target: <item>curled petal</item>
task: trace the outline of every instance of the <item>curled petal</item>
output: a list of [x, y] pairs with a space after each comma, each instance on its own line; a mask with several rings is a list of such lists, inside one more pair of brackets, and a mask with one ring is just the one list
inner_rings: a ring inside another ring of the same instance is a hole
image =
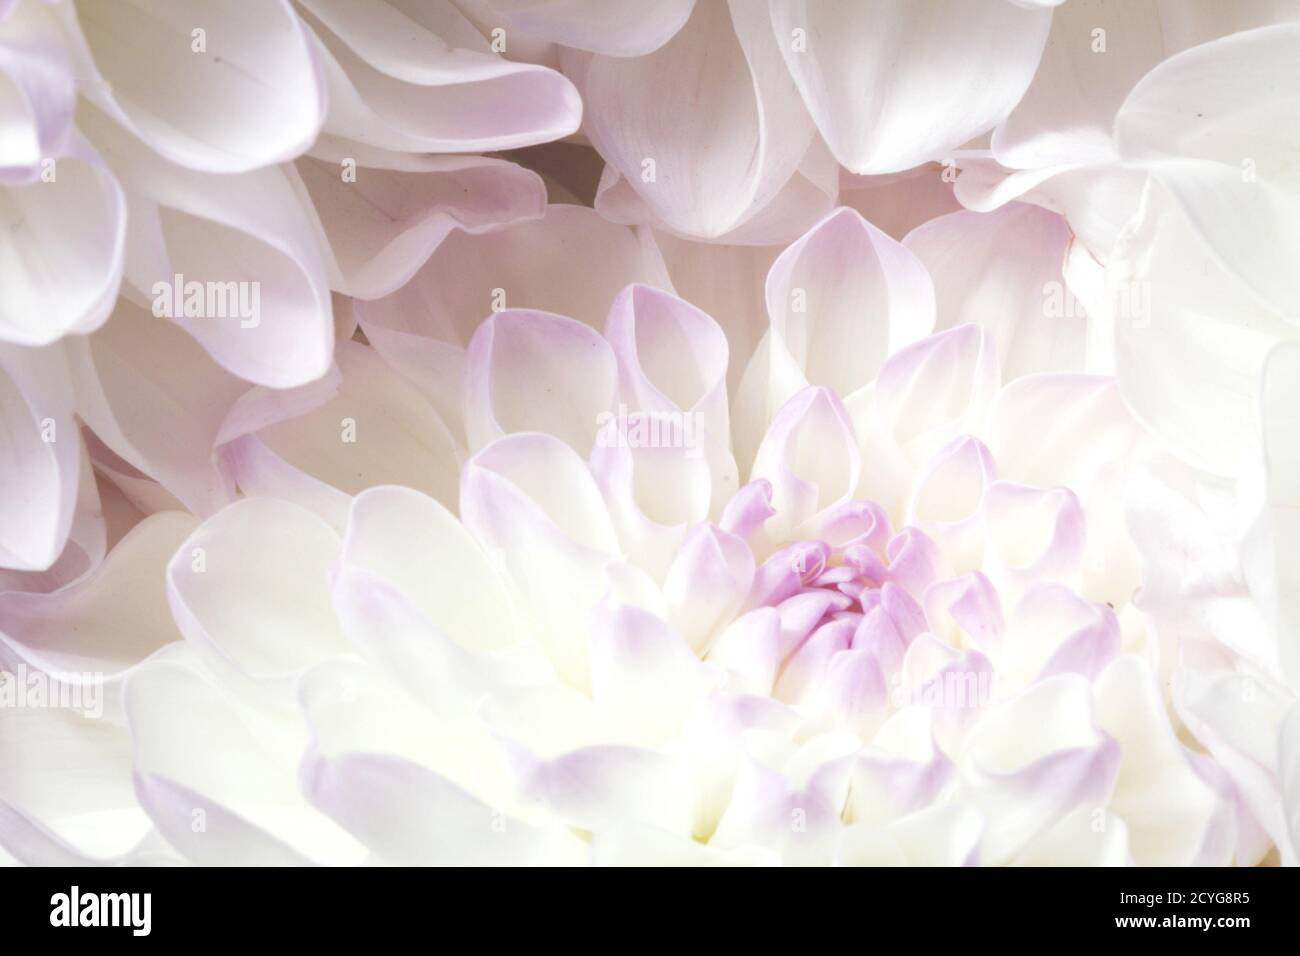
[[728, 345], [728, 393], [733, 395], [748, 362], [770, 324], [765, 309], [764, 284], [771, 265], [782, 249], [777, 246], [739, 246], [691, 241], [663, 232], [654, 232], [654, 239], [674, 288], [679, 296], [715, 319], [727, 337]]
[[[888, 356], [929, 333], [934, 326], [934, 293], [929, 274], [916, 256], [850, 209], [842, 208], [827, 216], [777, 259], [767, 277], [766, 294], [773, 339], [773, 386], [795, 389], [805, 382], [827, 386], [845, 397], [874, 380]], [[777, 403], [788, 397], [779, 394]]]
[[565, 66], [581, 90], [587, 107], [585, 128], [598, 150], [655, 212], [658, 219], [676, 231], [705, 238], [718, 237], [736, 227], [769, 201], [796, 172], [814, 132], [788, 73], [780, 68], [780, 54], [765, 14], [722, 3], [698, 3], [685, 26], [667, 43], [646, 56], [631, 58], [575, 56]]
[[978, 508], [986, 487], [996, 479], [996, 467], [989, 451], [977, 438], [967, 435], [958, 437], [938, 451], [913, 483], [908, 510], [909, 521], [941, 545], [954, 572], [959, 573], [978, 568], [982, 557], [982, 531]]
[[278, 388], [296, 386], [321, 376], [329, 366], [333, 344], [333, 321], [325, 267], [311, 223], [286, 170], [273, 167], [224, 176], [209, 176], [178, 166], [149, 151], [101, 112], [90, 107], [78, 121], [106, 157], [128, 193], [131, 231], [126, 277], [141, 295], [151, 297], [153, 314], [182, 326], [226, 369], [250, 381]]
[[889, 358], [880, 371], [875, 388], [875, 408], [882, 428], [914, 460], [927, 458], [957, 434], [974, 431], [998, 385], [999, 373], [993, 338], [977, 326], [965, 325], [933, 335], [906, 347]]
[[800, 524], [849, 497], [856, 488], [861, 475], [861, 460], [852, 425], [842, 404], [834, 392], [822, 387], [809, 387], [792, 398], [776, 415], [759, 448], [750, 479], [764, 479], [772, 483], [772, 506], [777, 513], [768, 523], [768, 531], [778, 540], [787, 539]]
[[590, 462], [591, 471], [600, 487], [626, 556], [658, 581], [664, 578], [690, 527], [708, 518], [712, 493], [711, 469], [695, 441], [683, 428], [682, 416], [668, 413], [633, 413], [627, 416], [622, 406], [618, 416], [602, 412], [602, 424]]
[[92, 336], [70, 341], [66, 349], [77, 381], [78, 412], [102, 442], [128, 466], [153, 479], [196, 514], [207, 516], [234, 498], [234, 486], [212, 459], [224, 419], [249, 386], [220, 367], [186, 331], [122, 298], [109, 322]]
[[0, 306], [0, 340], [31, 346], [44, 346], [69, 333], [89, 333], [98, 328], [112, 311], [123, 269], [126, 234], [126, 202], [122, 189], [99, 157], [79, 136], [58, 157], [48, 159], [55, 178], [0, 189], [0, 220], [11, 224], [0, 237], [0, 280], [6, 291]]
[[[854, 173], [890, 173], [945, 157], [952, 151], [1002, 120], [1029, 86], [1047, 38], [1052, 16], [1051, 10], [1018, 8], [1001, 0], [980, 0], [972, 3], [937, 0], [916, 3], [902, 0], [866, 5], [847, 0], [804, 0], [788, 4], [773, 1], [770, 6], [774, 30], [788, 67], [823, 137], [841, 163]], [[931, 67], [938, 60], [970, 82], [954, 83]]]
[[669, 567], [664, 583], [664, 594], [672, 625], [697, 652], [705, 649], [723, 626], [732, 619], [750, 590], [755, 570], [754, 555], [741, 539], [714, 526], [703, 524], [690, 534]]
[[1017, 605], [1010, 621], [1004, 659], [1005, 674], [1013, 679], [1031, 680], [1057, 673], [1078, 673], [1093, 680], [1120, 651], [1120, 627], [1112, 609], [1083, 599], [1066, 587], [1049, 583], [1031, 588]]
[[1005, 628], [1003, 611], [997, 591], [987, 577], [979, 571], [973, 571], [961, 577], [932, 585], [925, 593], [926, 616], [933, 632], [955, 646], [972, 644], [990, 654], [994, 653], [1002, 643]]
[[11, 658], [43, 672], [70, 692], [79, 688], [93, 717], [117, 717], [117, 696], [123, 676], [162, 647], [177, 640], [179, 635], [169, 609], [162, 573], [174, 552], [195, 528], [196, 519], [179, 512], [164, 512], [149, 516], [124, 537], [97, 568], [71, 585], [49, 594], [0, 594], [0, 659]]
[[603, 416], [610, 414], [616, 396], [618, 373], [614, 356], [607, 342], [586, 325], [561, 316], [529, 310], [510, 310], [493, 315], [479, 326], [466, 351], [466, 429], [471, 451], [476, 451], [502, 435], [517, 432], [536, 431], [558, 436], [584, 456], [591, 451]]
[[597, 329], [602, 328], [611, 303], [628, 283], [641, 282], [667, 286], [668, 281], [656, 251], [641, 244], [632, 230], [606, 221], [590, 209], [569, 205], [549, 205], [540, 220], [526, 220], [483, 233], [455, 232], [445, 239], [411, 281], [387, 297], [357, 304], [357, 319], [376, 351], [425, 395], [456, 434], [463, 428], [464, 350], [483, 319], [506, 308], [540, 310], [575, 319]]
[[998, 584], [1015, 594], [1032, 583], [1043, 581], [1072, 581], [1079, 568], [1084, 546], [1084, 514], [1077, 497], [1069, 489], [1059, 488], [1044, 490], [999, 480], [988, 487], [982, 505], [986, 532], [986, 570]]
[[494, 151], [562, 139], [577, 129], [582, 113], [582, 104], [571, 83], [557, 72], [531, 63], [517, 63], [494, 54], [488, 41], [450, 0], [419, 4], [404, 2], [393, 4], [371, 0], [303, 0], [304, 19], [311, 29], [329, 93], [329, 112], [324, 131], [380, 148], [416, 153]]
[[604, 330], [618, 362], [621, 398], [635, 411], [659, 413], [681, 418], [682, 442], [688, 454], [703, 455], [709, 463], [714, 488], [711, 511], [716, 513], [737, 489], [737, 470], [732, 457], [726, 379], [728, 364], [728, 342], [714, 319], [675, 296], [638, 283], [623, 290], [614, 301]]
[[305, 194], [305, 204], [319, 220], [319, 235], [331, 258], [331, 288], [367, 300], [390, 295], [406, 283], [454, 229], [477, 234], [509, 222], [539, 218], [545, 206], [545, 188], [539, 176], [514, 164], [482, 157], [419, 157], [396, 153], [381, 157], [349, 157], [345, 145], [339, 145], [332, 156], [323, 156], [319, 147], [315, 156], [301, 158], [295, 163], [296, 182]]
[[[153, 150], [173, 162], [206, 172], [239, 173], [291, 159], [309, 148], [320, 129], [326, 106], [324, 84], [306, 29], [287, 0], [246, 7], [214, 7], [201, 25], [176, 5], [148, 0], [121, 11], [110, 12], [95, 3], [63, 4], [57, 8], [64, 31], [82, 60], [82, 92]], [[245, 42], [248, 36], [260, 37], [256, 45]]]
[[936, 744], [932, 729], [932, 719], [924, 708], [912, 707], [898, 711], [876, 734], [873, 744], [857, 757], [854, 765], [848, 810], [855, 823], [886, 824], [924, 808], [931, 803], [953, 776], [954, 764]]

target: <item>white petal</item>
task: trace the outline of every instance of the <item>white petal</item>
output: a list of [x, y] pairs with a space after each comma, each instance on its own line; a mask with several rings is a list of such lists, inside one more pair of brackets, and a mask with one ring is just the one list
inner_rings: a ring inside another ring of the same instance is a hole
[[488, 0], [488, 4], [507, 26], [564, 46], [614, 56], [640, 56], [651, 52], [664, 44], [685, 24], [697, 0], [578, 0]]
[[658, 747], [680, 736], [687, 719], [716, 681], [711, 672], [703, 667], [687, 643], [665, 622], [647, 611], [607, 599], [596, 610], [592, 638], [592, 695], [601, 729], [613, 739], [637, 746]]
[[55, 179], [5, 187], [0, 193], [0, 282], [6, 290], [0, 306], [0, 340], [33, 346], [49, 344], [67, 333], [90, 333], [100, 326], [111, 311], [123, 269], [123, 250], [126, 234], [126, 203], [120, 186], [94, 151], [79, 138], [66, 153], [49, 159]]
[[700, 525], [687, 539], [669, 567], [664, 584], [664, 593], [673, 626], [697, 652], [706, 648], [720, 629], [730, 622], [750, 589], [755, 569], [753, 553], [739, 538], [711, 525]]
[[1049, 583], [1030, 588], [1011, 615], [1000, 675], [1027, 682], [1041, 676], [1070, 672], [1094, 679], [1120, 650], [1119, 624], [1112, 609], [1083, 599], [1067, 588]]
[[[908, 866], [968, 866], [978, 862], [980, 841], [983, 832], [984, 820], [980, 813], [972, 808], [958, 805], [941, 805], [924, 809], [892, 823], [887, 829], [888, 836]], [[841, 862], [848, 863], [852, 858], [852, 850], [847, 845]]]
[[305, 802], [298, 790], [292, 751], [274, 739], [285, 732], [272, 724], [249, 719], [198, 673], [178, 663], [151, 662], [130, 676], [124, 690], [124, 704], [131, 730], [137, 794], [143, 807], [166, 838], [193, 862], [203, 865], [304, 865], [313, 861], [356, 864], [364, 858], [364, 850]]
[[992, 213], [957, 212], [931, 221], [908, 235], [904, 242], [934, 277], [938, 314], [938, 330], [972, 322], [990, 331], [995, 339], [1005, 381], [1030, 372], [1082, 370], [1086, 356], [1084, 348], [1087, 315], [1066, 286], [1062, 269], [1071, 234], [1063, 218], [1033, 206], [1012, 204]]
[[500, 558], [529, 613], [535, 634], [566, 683], [582, 688], [589, 681], [588, 613], [608, 588], [605, 568], [617, 558], [618, 546], [611, 520], [588, 468], [571, 448], [552, 436], [523, 433], [499, 439], [466, 463], [461, 492], [461, 517], [490, 552]]
[[1114, 265], [1107, 280], [1121, 298], [1116, 320], [1116, 366], [1121, 394], [1135, 417], [1167, 442], [1187, 461], [1215, 474], [1235, 475], [1253, 440], [1251, 422], [1256, 419], [1259, 376], [1268, 350], [1280, 339], [1297, 339], [1300, 330], [1280, 315], [1254, 302], [1248, 290], [1219, 264], [1181, 212], [1153, 193], [1134, 235], [1128, 260]]
[[514, 309], [492, 315], [478, 327], [466, 350], [465, 381], [466, 432], [471, 452], [476, 451], [503, 435], [518, 432], [541, 432], [559, 437], [584, 456], [591, 452], [601, 423], [614, 406], [618, 377], [615, 357], [607, 342], [588, 326], [562, 316], [536, 311]]
[[0, 345], [0, 428], [6, 436], [6, 451], [0, 458], [0, 567], [28, 571], [48, 569], [60, 556], [70, 531], [77, 502], [81, 445], [72, 413], [73, 399], [69, 369], [62, 353], [57, 348], [41, 350]]
[[677, 294], [716, 320], [728, 339], [728, 391], [733, 394], [746, 365], [768, 326], [765, 306], [764, 285], [770, 266], [782, 249], [772, 246], [730, 246], [721, 244], [693, 242], [660, 231], [654, 238]]
[[380, 576], [398, 588], [435, 625], [464, 647], [490, 650], [514, 644], [516, 623], [509, 593], [481, 545], [442, 504], [409, 488], [378, 487], [359, 493], [353, 500], [339, 560]]
[[0, 847], [26, 862], [49, 864], [52, 851], [64, 857], [70, 852], [100, 859], [128, 852], [148, 828], [148, 821], [138, 809], [132, 788], [129, 737], [123, 728], [107, 720], [85, 717], [62, 708], [8, 707], [0, 725], [0, 754], [7, 770], [0, 782]]
[[[19, 182], [33, 179], [42, 161], [55, 155], [63, 145], [71, 127], [77, 93], [74, 75], [56, 36], [50, 34], [43, 9], [25, 4], [21, 17], [13, 16], [0, 31], [0, 156], [0, 182]], [[6, 12], [0, 10], [0, 21], [6, 20]]]
[[803, 234], [836, 205], [839, 167], [820, 139], [814, 138], [797, 169], [765, 204], [750, 209], [743, 220], [733, 227], [716, 235], [699, 236], [666, 223], [651, 204], [612, 165], [606, 166], [597, 187], [593, 206], [603, 217], [622, 224], [650, 227], [660, 234], [673, 236], [710, 245], [758, 246], [787, 244]]
[[568, 205], [549, 205], [541, 220], [517, 222], [508, 228], [479, 234], [457, 232], [445, 239], [414, 278], [394, 294], [375, 301], [357, 303], [358, 322], [377, 351], [427, 397], [456, 434], [463, 428], [464, 348], [483, 319], [506, 308], [534, 309], [562, 315], [600, 329], [616, 295], [630, 282], [643, 282], [666, 286], [668, 281], [655, 251], [642, 246], [632, 230], [603, 220], [594, 210]]
[[731, 454], [730, 424], [727, 394], [728, 344], [723, 331], [711, 317], [673, 295], [638, 283], [621, 292], [611, 307], [604, 331], [619, 364], [620, 399], [634, 412], [660, 413], [669, 417], [669, 424], [680, 421], [680, 433], [669, 432], [668, 443], [681, 445], [688, 457], [704, 456], [710, 466], [713, 487], [710, 513], [717, 514], [738, 488], [738, 474]]
[[[977, 0], [973, 2], [892, 0], [870, 6], [848, 0], [805, 0], [793, 3], [771, 3], [773, 27], [788, 66], [821, 133], [841, 163], [855, 173], [887, 173], [906, 169], [939, 158], [1002, 120], [1029, 86], [1047, 38], [1052, 11], [1020, 9], [1001, 0]], [[945, 63], [943, 72], [932, 69], [935, 62]], [[950, 82], [949, 76], [965, 77], [961, 82]]]
[[627, 557], [657, 581], [663, 581], [690, 528], [709, 517], [711, 501], [719, 500], [709, 464], [697, 444], [697, 430], [686, 431], [681, 413], [629, 413], [622, 407], [618, 416], [606, 412], [590, 460], [591, 471], [598, 484], [618, 534], [620, 544]]
[[750, 480], [765, 479], [772, 485], [772, 506], [777, 513], [767, 522], [768, 532], [777, 540], [787, 540], [801, 524], [850, 497], [858, 485], [862, 464], [852, 424], [843, 405], [835, 394], [827, 388], [811, 386], [794, 396], [776, 415], [757, 453]]
[[884, 364], [876, 381], [874, 400], [876, 414], [885, 434], [915, 462], [924, 461], [955, 436], [975, 430], [998, 386], [999, 372], [993, 338], [978, 326], [965, 325], [927, 337], [898, 351]]
[[1047, 581], [1073, 583], [1079, 570], [1083, 552], [1085, 528], [1083, 509], [1074, 493], [1066, 488], [1040, 489], [1000, 480], [987, 488], [982, 503], [986, 535], [984, 569], [1006, 598], [1015, 600], [1032, 584]]
[[83, 429], [79, 434], [80, 460], [75, 507], [66, 542], [58, 558], [44, 571], [0, 570], [0, 591], [20, 591], [30, 593], [49, 593], [71, 584], [99, 566], [108, 549], [112, 547], [145, 516], [119, 492], [109, 478], [100, 481], [86, 441], [94, 437]]
[[1256, 526], [1243, 549], [1244, 570], [1253, 596], [1265, 612], [1277, 635], [1279, 664], [1294, 686], [1300, 671], [1300, 641], [1295, 630], [1300, 614], [1297, 554], [1300, 550], [1300, 465], [1294, 449], [1295, 422], [1300, 345], [1285, 344], [1275, 347], [1266, 361], [1261, 389], [1261, 411], [1268, 505], [1256, 520]]
[[1288, 17], [1287, 4], [1197, 2], [1170, 4], [1150, 0], [1118, 4], [1063, 4], [1055, 14], [1041, 64], [1026, 94], [991, 140], [994, 154], [1005, 166], [1029, 168], [1081, 157], [1080, 148], [1095, 144], [1099, 150], [1106, 150], [1114, 117], [1132, 87], [1157, 64], [1191, 45]]
[[1072, 810], [1104, 806], [1113, 785], [1121, 755], [1118, 745], [1094, 725], [1089, 683], [1078, 675], [1060, 675], [1038, 682], [1018, 696], [988, 712], [973, 729], [964, 746], [962, 761], [963, 790], [989, 819], [980, 857], [985, 865], [996, 865], [1010, 858]]
[[573, 86], [559, 73], [531, 63], [516, 63], [494, 54], [487, 40], [450, 0], [417, 4], [406, 0], [390, 3], [377, 0], [302, 0], [303, 17], [315, 33], [315, 52], [319, 56], [329, 89], [330, 108], [324, 130], [368, 145], [409, 152], [470, 152], [508, 149], [562, 138], [577, 130], [583, 107]]
[[638, 823], [658, 827], [680, 836], [691, 834], [694, 791], [684, 763], [654, 751], [624, 746], [602, 746], [579, 749], [544, 761], [522, 756], [517, 759], [521, 790], [572, 826], [597, 831]]
[[779, 392], [808, 382], [830, 387], [846, 398], [873, 380], [888, 356], [931, 332], [934, 322], [934, 294], [929, 275], [914, 255], [852, 210], [843, 208], [831, 213], [777, 259], [767, 277], [766, 295], [773, 336], [773, 408], [790, 396]]
[[1131, 851], [1137, 865], [1227, 865], [1232, 857], [1222, 857], [1223, 842], [1216, 840], [1214, 830], [1232, 825], [1225, 801], [1195, 772], [1188, 754], [1176, 737], [1164, 710], [1162, 697], [1147, 666], [1135, 657], [1124, 657], [1115, 661], [1102, 675], [1096, 684], [1097, 718], [1100, 726], [1118, 741], [1121, 753], [1119, 775], [1109, 809], [1123, 818], [1127, 826]]
[[71, 340], [67, 347], [77, 383], [79, 413], [103, 443], [130, 465], [157, 481], [196, 514], [207, 515], [233, 498], [234, 488], [212, 461], [224, 416], [249, 386], [222, 369], [183, 329], [122, 298], [111, 320], [91, 337]]
[[1002, 478], [1043, 487], [1060, 486], [1083, 490], [1090, 487], [1100, 472], [1114, 462], [1131, 459], [1141, 434], [1125, 406], [1114, 380], [1110, 377], [1070, 374], [1026, 375], [1000, 389], [991, 407], [984, 435]]
[[436, 773], [398, 757], [377, 753], [345, 753], [333, 756], [310, 754], [303, 766], [304, 788], [312, 802], [385, 860], [397, 865], [501, 866], [577, 864], [583, 860], [583, 845], [567, 832], [536, 827], [505, 816]]
[[1295, 53], [1300, 44], [1300, 23], [1247, 31], [1206, 43], [1170, 58], [1148, 73], [1127, 97], [1114, 122], [1120, 156], [1149, 170], [1185, 213], [1190, 224], [1228, 273], [1238, 277], [1261, 301], [1281, 313], [1294, 315], [1300, 302], [1288, 270], [1300, 249], [1300, 232], [1295, 225], [1300, 208], [1300, 179], [1290, 160], [1300, 143], [1296, 129], [1300, 127], [1300, 68]]
[[587, 110], [585, 129], [600, 153], [654, 210], [660, 220], [676, 231], [697, 236], [718, 237], [740, 224], [778, 192], [800, 165], [813, 130], [788, 74], [781, 70], [775, 41], [763, 14], [737, 8], [735, 15], [721, 3], [697, 4], [688, 23], [666, 44], [650, 54], [637, 58], [575, 57], [569, 72], [582, 91]]
[[83, 58], [81, 90], [155, 151], [175, 162], [200, 170], [223, 173], [241, 172], [292, 158], [311, 146], [325, 114], [325, 91], [306, 31], [287, 0], [249, 6], [216, 7], [200, 18], [162, 0], [147, 0], [111, 13], [94, 2], [62, 5], [60, 12], [68, 40]]
[[93, 572], [66, 588], [51, 594], [5, 594], [0, 599], [0, 646], [72, 688], [77, 686], [98, 699], [88, 703], [112, 716], [116, 709], [117, 679], [154, 652], [180, 637], [168, 606], [163, 576], [168, 560], [197, 524], [193, 517], [177, 512], [164, 512], [148, 517], [132, 530]]
[[[167, 569], [167, 590], [180, 628], [187, 640], [205, 653], [205, 660], [225, 676], [266, 682], [284, 680], [319, 660], [344, 651], [347, 645], [335, 620], [329, 592], [328, 568], [338, 555], [340, 544], [337, 534], [321, 519], [297, 505], [268, 498], [248, 498], [235, 502], [204, 523], [179, 549]], [[229, 599], [239, 593], [238, 603]]]
[[509, 163], [481, 157], [417, 157], [391, 153], [390, 168], [379, 168], [345, 155], [345, 144], [332, 156], [301, 157], [294, 168], [307, 197], [306, 204], [320, 220], [320, 236], [333, 258], [332, 289], [367, 300], [389, 295], [405, 284], [453, 230], [479, 233], [509, 222], [540, 217], [545, 205], [544, 185], [536, 174]]
[[219, 363], [244, 379], [273, 387], [291, 387], [319, 377], [327, 369], [334, 340], [326, 271], [312, 224], [286, 171], [275, 167], [222, 176], [207, 176], [168, 162], [150, 151], [102, 113], [89, 107], [79, 121], [120, 178], [130, 203], [130, 235], [126, 276], [142, 296], [150, 297], [156, 317], [167, 316], [190, 332]]
[[[337, 354], [340, 378], [314, 383], [297, 392], [251, 392], [223, 427], [223, 461], [246, 494], [274, 495], [305, 504], [340, 526], [347, 505], [345, 497], [378, 484], [399, 484], [414, 488], [450, 506], [456, 502], [459, 453], [450, 434], [433, 408], [409, 385], [392, 372], [371, 349], [354, 342], [340, 343]], [[273, 407], [279, 402], [291, 402], [288, 414]]]
[[1099, 808], [1080, 807], [1064, 817], [1054, 826], [1034, 840], [1012, 861], [1012, 866], [1055, 867], [1132, 866], [1133, 861], [1128, 844], [1128, 828], [1122, 817]]

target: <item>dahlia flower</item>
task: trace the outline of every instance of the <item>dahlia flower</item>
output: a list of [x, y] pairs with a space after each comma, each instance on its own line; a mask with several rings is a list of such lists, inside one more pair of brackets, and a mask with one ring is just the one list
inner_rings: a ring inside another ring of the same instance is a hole
[[1300, 5], [1022, 0], [345, 0], [237, 4], [0, 0], [0, 861], [33, 864], [340, 865], [1290, 865], [1300, 860], [1300, 332], [1291, 264], [1300, 248]]

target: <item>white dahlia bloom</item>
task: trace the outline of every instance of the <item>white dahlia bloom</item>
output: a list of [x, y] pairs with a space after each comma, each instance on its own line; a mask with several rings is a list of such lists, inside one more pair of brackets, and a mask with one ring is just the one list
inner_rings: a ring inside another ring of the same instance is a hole
[[[29, 862], [110, 853], [134, 863], [172, 852], [198, 863], [362, 862], [419, 863], [1256, 863], [1269, 848], [1222, 768], [1180, 742], [1161, 687], [1171, 662], [1132, 599], [1140, 579], [1122, 513], [1125, 484], [1148, 444], [1109, 377], [1043, 372], [1003, 381], [999, 354], [1033, 353], [1035, 332], [1008, 329], [1004, 346], [974, 323], [935, 332], [935, 295], [922, 261], [849, 210], [839, 210], [779, 258], [766, 279], [772, 329], [745, 376], [758, 400], [752, 465], [732, 437], [726, 335], [711, 317], [669, 292], [636, 282], [615, 293], [602, 329], [555, 313], [510, 307], [476, 326], [465, 349], [429, 340], [460, 359], [464, 394], [450, 422], [360, 344], [341, 344], [335, 385], [278, 396], [250, 391], [226, 425], [226, 459], [249, 495], [203, 521], [162, 511], [137, 524], [98, 571], [68, 590], [7, 607], [8, 652], [64, 682], [98, 671], [120, 686], [120, 720], [96, 746], [103, 788], [10, 799], [0, 842]], [[6, 743], [38, 764], [88, 742], [74, 720], [39, 716]], [[76, 621], [110, 622], [131, 647], [81, 642]], [[877, 321], [847, 349], [855, 310], [876, 303]], [[409, 486], [365, 486], [377, 472], [401, 475]], [[794, 281], [808, 308], [787, 307]], [[552, 295], [590, 296], [560, 284]]]
[[0, 0], [0, 862], [147, 864], [1291, 865], [1300, 861], [1300, 299], [1300, 5], [1289, 0], [261, 0]]

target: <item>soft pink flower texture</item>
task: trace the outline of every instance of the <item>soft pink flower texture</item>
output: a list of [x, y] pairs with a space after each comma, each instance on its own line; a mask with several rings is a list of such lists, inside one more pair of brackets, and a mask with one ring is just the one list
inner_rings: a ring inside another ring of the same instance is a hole
[[[1282, 2], [954, 0], [272, 0], [251, 4], [0, 0], [0, 672], [0, 861], [36, 864], [1294, 865], [1300, 845], [1300, 341], [1293, 263], [1300, 248], [1300, 4]], [[158, 306], [187, 280], [256, 293], [256, 315]]]

